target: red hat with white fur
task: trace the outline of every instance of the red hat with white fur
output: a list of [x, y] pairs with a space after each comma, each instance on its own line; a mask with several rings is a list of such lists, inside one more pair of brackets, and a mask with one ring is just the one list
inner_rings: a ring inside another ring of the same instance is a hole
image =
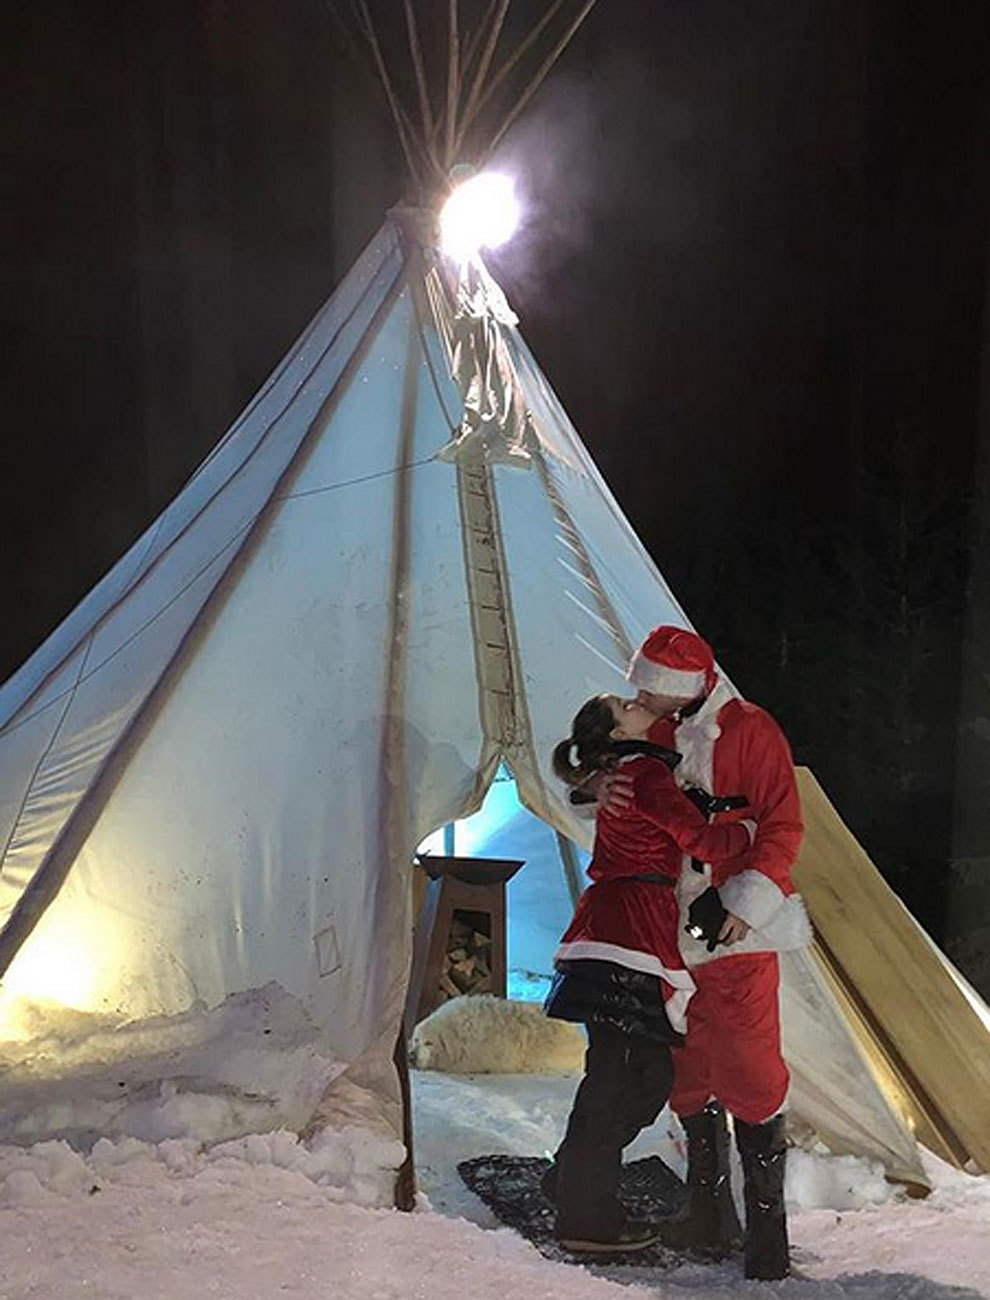
[[695, 633], [675, 626], [660, 626], [651, 631], [633, 657], [626, 678], [638, 688], [654, 694], [680, 699], [692, 699], [711, 690], [715, 683], [716, 675], [713, 651], [706, 641]]

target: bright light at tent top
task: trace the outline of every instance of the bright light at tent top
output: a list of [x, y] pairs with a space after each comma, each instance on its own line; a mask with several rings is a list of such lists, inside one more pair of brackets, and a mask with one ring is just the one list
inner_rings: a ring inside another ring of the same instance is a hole
[[495, 249], [509, 240], [519, 224], [520, 211], [511, 179], [498, 173], [480, 173], [461, 183], [453, 190], [440, 213], [441, 242], [445, 252], [461, 261], [475, 255], [482, 248]]

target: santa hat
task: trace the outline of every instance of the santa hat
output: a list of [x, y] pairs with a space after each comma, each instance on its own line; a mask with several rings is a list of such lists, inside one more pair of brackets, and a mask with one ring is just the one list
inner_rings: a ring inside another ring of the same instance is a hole
[[651, 631], [633, 657], [627, 673], [628, 680], [638, 688], [657, 695], [688, 700], [711, 691], [717, 677], [712, 649], [700, 636], [688, 630], [672, 626], [661, 626]]

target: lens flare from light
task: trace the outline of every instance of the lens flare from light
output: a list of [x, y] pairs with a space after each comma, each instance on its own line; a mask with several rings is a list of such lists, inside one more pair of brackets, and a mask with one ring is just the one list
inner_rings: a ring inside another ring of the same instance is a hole
[[445, 252], [461, 261], [475, 254], [482, 248], [495, 249], [509, 240], [519, 224], [520, 210], [511, 179], [499, 173], [481, 173], [458, 185], [447, 200], [440, 214], [441, 241]]
[[15, 957], [4, 977], [4, 991], [9, 996], [26, 997], [82, 1010], [92, 1009], [97, 962], [93, 950], [99, 948], [92, 933], [81, 927], [73, 934], [65, 925], [50, 927], [48, 932], [36, 932]]

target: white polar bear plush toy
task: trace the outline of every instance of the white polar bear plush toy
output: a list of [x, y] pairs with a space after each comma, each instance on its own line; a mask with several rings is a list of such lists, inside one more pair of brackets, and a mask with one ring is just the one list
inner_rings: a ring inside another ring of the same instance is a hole
[[583, 1068], [586, 1040], [581, 1026], [546, 1017], [539, 1004], [502, 999], [487, 993], [451, 998], [417, 1025], [411, 1037], [409, 1060], [412, 1068], [463, 1074], [500, 1073], [579, 1073]]

